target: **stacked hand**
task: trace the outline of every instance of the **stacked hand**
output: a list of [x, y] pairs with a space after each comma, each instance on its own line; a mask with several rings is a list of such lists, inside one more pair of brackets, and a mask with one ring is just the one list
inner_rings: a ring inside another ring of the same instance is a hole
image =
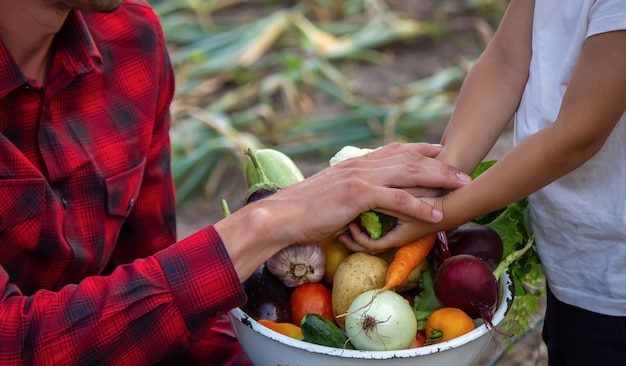
[[[401, 230], [403, 220], [411, 221], [420, 220], [432, 223], [441, 220], [441, 213], [423, 199], [415, 196], [435, 195], [441, 190], [458, 189], [470, 179], [458, 170], [433, 159], [440, 151], [440, 146], [423, 143], [392, 143], [366, 155], [348, 160], [323, 170], [301, 182], [289, 186], [271, 196], [245, 206], [215, 225], [227, 248], [241, 279], [245, 279], [265, 260], [281, 249], [292, 244], [301, 244], [319, 241], [333, 234], [347, 225], [362, 212], [370, 210], [379, 210], [400, 218], [399, 227], [377, 241], [361, 239], [358, 244], [353, 238], [345, 238], [345, 243], [354, 249], [376, 252], [386, 248], [403, 244], [402, 237], [394, 232]], [[251, 249], [256, 255], [249, 256]]]

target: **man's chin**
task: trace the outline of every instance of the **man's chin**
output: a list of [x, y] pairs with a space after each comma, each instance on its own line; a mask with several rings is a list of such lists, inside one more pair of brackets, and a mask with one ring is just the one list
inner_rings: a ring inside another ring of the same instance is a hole
[[108, 13], [112, 12], [116, 10], [123, 4], [124, 0], [53, 0], [54, 6], [60, 9], [65, 10], [72, 10], [91, 11], [95, 12]]

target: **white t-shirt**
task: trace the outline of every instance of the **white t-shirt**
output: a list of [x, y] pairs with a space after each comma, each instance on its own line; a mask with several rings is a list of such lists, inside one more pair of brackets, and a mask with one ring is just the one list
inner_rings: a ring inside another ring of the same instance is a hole
[[[622, 117], [600, 152], [576, 170], [530, 196], [530, 218], [536, 238], [537, 248], [551, 289], [557, 298], [564, 302], [595, 312], [616, 316], [626, 316], [626, 112]], [[626, 0], [536, 0], [535, 5], [532, 46], [533, 50], [530, 74], [516, 118], [516, 141], [520, 141], [554, 122], [558, 114], [564, 94], [586, 38], [600, 33], [626, 29]]]

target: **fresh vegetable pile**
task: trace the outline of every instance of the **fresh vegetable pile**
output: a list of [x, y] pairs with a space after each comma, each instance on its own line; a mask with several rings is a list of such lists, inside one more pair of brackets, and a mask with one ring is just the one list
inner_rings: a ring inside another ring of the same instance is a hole
[[[517, 334], [526, 329], [538, 307], [542, 277], [532, 238], [525, 225], [524, 217], [527, 201], [523, 200], [503, 209], [449, 231], [428, 236], [381, 254], [353, 253], [333, 236], [316, 243], [287, 247], [266, 262], [243, 284], [249, 300], [241, 309], [264, 326], [289, 337], [330, 347], [365, 350], [396, 350], [424, 346], [453, 339], [469, 332], [482, 323], [502, 334]], [[288, 185], [302, 180], [303, 176], [290, 158], [275, 150], [265, 149], [254, 151], [247, 149], [244, 154], [249, 157], [245, 167], [249, 188], [243, 204], [267, 197]], [[515, 284], [515, 300], [509, 314], [512, 321], [501, 323], [497, 329], [491, 322], [494, 311], [501, 297], [499, 282], [503, 270], [508, 270]], [[382, 236], [395, 225], [395, 219], [370, 210], [359, 217], [362, 228], [374, 238]], [[331, 160], [331, 164], [372, 151], [350, 147], [341, 151]], [[488, 168], [495, 162], [485, 162], [475, 171], [474, 177]]]

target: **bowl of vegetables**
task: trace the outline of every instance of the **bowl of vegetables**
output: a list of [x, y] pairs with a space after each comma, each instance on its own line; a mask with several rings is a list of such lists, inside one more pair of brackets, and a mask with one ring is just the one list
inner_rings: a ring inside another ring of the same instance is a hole
[[[415, 258], [419, 264], [406, 275], [394, 274], [396, 259], [402, 256], [402, 247], [390, 252], [376, 255], [337, 250], [342, 244], [333, 238], [302, 248], [292, 248], [272, 258], [258, 269], [244, 285], [249, 300], [245, 305], [229, 312], [236, 336], [254, 365], [318, 365], [323, 364], [344, 365], [383, 362], [401, 365], [415, 364], [417, 359], [421, 365], [472, 365], [483, 353], [494, 333], [505, 333], [499, 326], [512, 305], [514, 294], [513, 280], [506, 269], [509, 261], [502, 258], [501, 243], [490, 228], [479, 225], [465, 225], [446, 234], [442, 233], [418, 241], [415, 245], [423, 247], [421, 257]], [[293, 279], [306, 271], [291, 271], [300, 264], [309, 269], [317, 267], [317, 274], [299, 282]]]
[[[287, 247], [264, 263], [242, 284], [249, 300], [245, 304], [228, 312], [237, 338], [254, 365], [360, 365], [368, 363], [407, 365], [472, 365], [479, 359], [494, 334], [509, 334], [501, 325], [513, 303], [514, 293], [520, 291], [519, 279], [536, 265], [532, 238], [525, 229], [523, 212], [527, 203], [523, 200], [476, 222], [471, 222], [448, 231], [427, 236], [384, 253], [374, 254], [350, 252], [334, 235], [317, 243]], [[287, 173], [298, 170], [287, 157], [276, 158], [277, 152], [273, 151], [262, 161], [257, 153], [247, 150], [252, 168], [247, 169], [250, 189], [245, 202], [260, 199], [293, 182], [281, 182]], [[371, 210], [355, 219], [375, 240], [393, 228], [396, 219]], [[277, 161], [288, 162], [282, 169], [277, 169]], [[485, 164], [479, 168], [485, 170], [491, 165]], [[303, 179], [299, 176], [292, 181]]]
[[[503, 272], [499, 282], [500, 296], [489, 326], [480, 320], [475, 321], [476, 327], [467, 333], [449, 340], [419, 347], [391, 350], [372, 351], [326, 346], [289, 336], [264, 325], [240, 308], [233, 309], [229, 313], [235, 333], [246, 354], [255, 365], [360, 365], [372, 363], [402, 365], [415, 365], [418, 361], [421, 366], [438, 365], [472, 365], [482, 354], [496, 331], [492, 327], [497, 327], [504, 318], [513, 300], [513, 283], [507, 272]], [[397, 332], [392, 325], [389, 330], [392, 338]], [[405, 322], [412, 322], [408, 318]]]

